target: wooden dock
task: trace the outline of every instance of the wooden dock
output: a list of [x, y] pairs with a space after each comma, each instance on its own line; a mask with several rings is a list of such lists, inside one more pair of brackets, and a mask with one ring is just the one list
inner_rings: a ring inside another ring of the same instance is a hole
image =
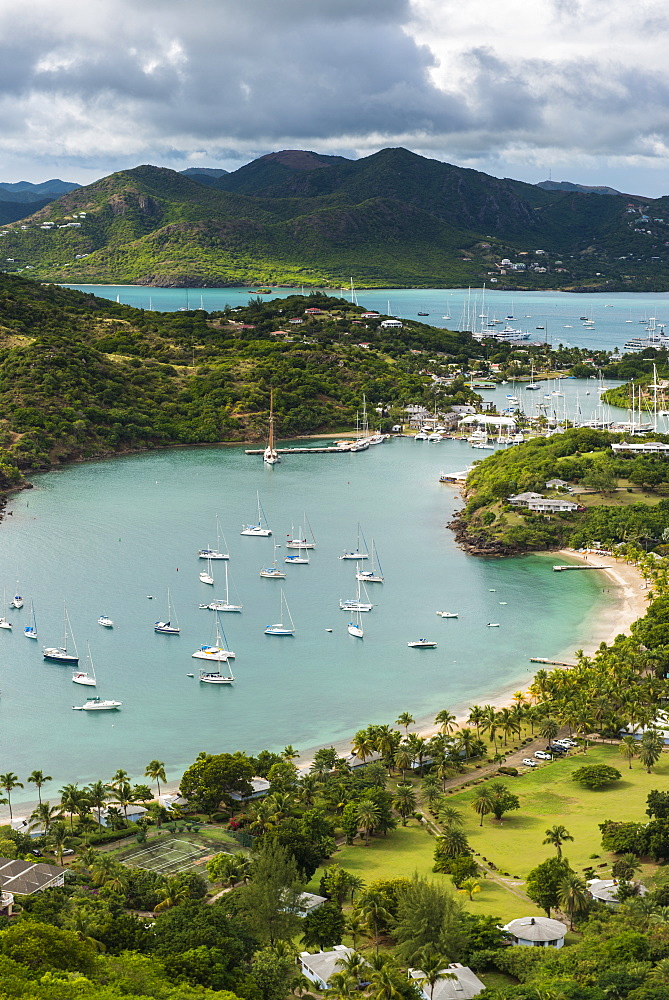
[[570, 570], [600, 570], [609, 569], [610, 567], [602, 565], [596, 565], [553, 565], [553, 572], [558, 572]]
[[562, 666], [567, 667], [574, 667], [578, 664], [571, 662], [538, 657], [530, 657], [530, 662], [541, 663], [545, 664]]
[[[312, 447], [274, 448], [278, 454], [289, 454], [330, 453], [347, 454], [351, 453], [349, 449], [340, 448], [336, 446], [316, 446]], [[245, 454], [263, 456], [265, 449], [245, 449]]]

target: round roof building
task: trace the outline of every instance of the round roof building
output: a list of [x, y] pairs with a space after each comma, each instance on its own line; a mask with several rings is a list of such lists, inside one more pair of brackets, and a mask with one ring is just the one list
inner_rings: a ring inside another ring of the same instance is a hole
[[564, 938], [567, 932], [567, 926], [560, 921], [553, 919], [539, 916], [533, 917], [518, 918], [505, 925], [503, 929], [512, 936], [516, 945], [561, 948], [564, 943]]

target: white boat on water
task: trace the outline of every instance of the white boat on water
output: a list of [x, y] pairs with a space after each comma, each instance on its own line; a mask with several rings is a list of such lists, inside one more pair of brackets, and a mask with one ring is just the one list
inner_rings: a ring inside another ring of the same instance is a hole
[[37, 640], [38, 636], [33, 600], [31, 598], [31, 614], [32, 624], [24, 625], [24, 634], [27, 638]]
[[244, 525], [240, 535], [255, 537], [264, 537], [271, 536], [272, 532], [267, 526], [267, 522], [259, 497], [259, 491], [257, 494], [258, 522], [255, 524]]
[[360, 612], [359, 609], [356, 613], [356, 620], [348, 623], [347, 630], [351, 636], [362, 639], [364, 638], [364, 631], [360, 616]]
[[[360, 524], [358, 524], [357, 543], [356, 549], [351, 551], [344, 551], [343, 555], [338, 556], [340, 560], [361, 560], [369, 558], [369, 554], [365, 551], [361, 550], [360, 542], [361, 534], [361, 529]], [[364, 547], [366, 548], [366, 543]]]
[[[366, 590], [365, 584], [358, 579], [357, 583], [356, 598], [351, 600], [339, 600], [340, 610], [360, 612], [370, 612], [373, 608], [373, 604], [369, 599], [369, 595]], [[367, 600], [361, 600], [361, 585]]]
[[[281, 589], [280, 604], [280, 616], [282, 620], [278, 623], [268, 626], [264, 630], [265, 634], [283, 636], [294, 635], [296, 630], [294, 624], [283, 589]], [[284, 608], [290, 624], [289, 626], [284, 623]]]
[[449, 612], [445, 611], [437, 611], [436, 614], [443, 618], [458, 619], [458, 613]]
[[5, 617], [0, 617], [0, 628], [8, 630], [12, 630], [13, 625], [4, 618]]
[[[171, 600], [171, 595], [168, 587], [167, 594], [167, 599], [168, 611], [166, 619], [154, 622], [154, 630], [156, 633], [171, 634], [180, 634], [180, 627]], [[172, 624], [173, 620], [177, 624]]]
[[287, 555], [284, 559], [284, 563], [287, 564], [308, 565], [310, 562], [308, 551], [305, 550], [305, 552], [300, 554], [292, 555]]
[[218, 612], [216, 614], [216, 632], [215, 643], [212, 645], [202, 645], [192, 654], [192, 658], [196, 658], [216, 662], [222, 662], [235, 657], [235, 653], [227, 648], [227, 640], [222, 629]]
[[435, 648], [438, 644], [434, 641], [429, 640], [424, 638], [417, 640], [408, 642], [407, 645], [411, 648]]
[[377, 551], [375, 545], [374, 539], [372, 539], [372, 558], [370, 570], [366, 570], [356, 567], [356, 579], [365, 583], [384, 583], [384, 577]]
[[224, 612], [241, 612], [243, 609], [243, 605], [239, 604], [232, 604], [229, 600], [229, 581], [228, 566], [226, 562], [225, 569], [225, 601], [216, 601], [211, 603], [209, 607], [214, 610]]
[[77, 684], [85, 686], [96, 686], [96, 680], [94, 668], [90, 651], [90, 647], [87, 642], [87, 658], [86, 663], [87, 669], [83, 670], [74, 670], [72, 676], [72, 681]]
[[225, 548], [223, 551], [220, 546], [220, 538], [221, 536], [218, 513], [216, 516], [216, 531], [217, 539], [216, 548], [206, 547], [198, 551], [198, 557], [202, 559], [215, 560], [225, 560], [229, 559], [228, 547], [224, 537]]
[[414, 440], [421, 441], [428, 441], [429, 437], [428, 433], [420, 429], [414, 436]]
[[307, 516], [305, 512], [304, 517], [305, 523], [308, 525], [311, 537], [311, 541], [306, 537], [306, 533], [303, 534], [303, 530], [300, 524], [297, 535], [295, 535], [292, 525], [291, 528], [292, 536], [287, 536], [285, 547], [289, 549], [299, 549], [312, 550], [316, 548], [315, 541], [315, 537]]
[[99, 697], [91, 697], [82, 706], [73, 706], [73, 710], [90, 711], [106, 711], [118, 709], [122, 706], [122, 702], [109, 699], [103, 699]]
[[[47, 647], [43, 648], [43, 655], [44, 659], [54, 662], [73, 664], [78, 664], [79, 658], [66, 606], [64, 607], [64, 641], [62, 647]], [[71, 638], [75, 652], [73, 653], [68, 650], [68, 638]]]
[[19, 609], [23, 607], [23, 599], [19, 591], [18, 580], [17, 585], [16, 592], [10, 603], [10, 606], [16, 609]]
[[263, 460], [265, 464], [272, 466], [280, 461], [280, 457], [275, 447], [274, 436], [274, 424], [273, 401], [273, 388], [270, 392], [270, 407], [269, 426], [268, 443], [263, 455]]
[[207, 559], [207, 569], [200, 572], [199, 575], [200, 582], [201, 582], [207, 585], [214, 585], [214, 579], [211, 564], [211, 559]]
[[262, 578], [277, 579], [286, 579], [286, 574], [277, 567], [276, 544], [274, 546], [274, 557], [272, 565], [264, 567], [260, 570], [260, 575]]
[[101, 615], [98, 619], [98, 624], [104, 627], [109, 628], [113, 627], [114, 623], [112, 619], [105, 615]]
[[198, 677], [199, 681], [203, 683], [223, 685], [233, 683], [235, 679], [229, 664], [226, 660], [226, 673], [221, 672], [220, 668], [216, 670], [207, 670], [203, 668], [199, 669]]

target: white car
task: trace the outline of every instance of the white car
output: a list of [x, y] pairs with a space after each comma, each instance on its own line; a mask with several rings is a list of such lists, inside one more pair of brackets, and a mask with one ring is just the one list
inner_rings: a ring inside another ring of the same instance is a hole
[[543, 760], [548, 760], [548, 761], [552, 760], [552, 755], [544, 751], [539, 750], [534, 753], [534, 757]]
[[522, 764], [528, 767], [533, 768], [538, 767], [537, 762], [531, 759], [527, 758], [522, 760]]
[[553, 742], [557, 745], [563, 746], [566, 748], [571, 748], [579, 746], [576, 742], [570, 739], [565, 738], [563, 739], [556, 740]]

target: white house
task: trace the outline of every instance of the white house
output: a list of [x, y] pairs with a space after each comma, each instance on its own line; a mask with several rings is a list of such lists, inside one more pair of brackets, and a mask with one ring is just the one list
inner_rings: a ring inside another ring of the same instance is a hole
[[560, 498], [541, 498], [539, 499], [530, 499], [526, 505], [529, 510], [533, 511], [546, 513], [567, 512], [578, 510], [578, 504], [572, 501]]
[[550, 489], [570, 489], [570, 484], [566, 481], [562, 480], [558, 478], [554, 478], [546, 482], [546, 487]]
[[327, 902], [327, 898], [313, 893], [305, 892], [299, 897], [297, 905], [298, 906], [297, 913], [300, 917], [305, 917], [314, 912]]
[[230, 792], [230, 798], [236, 801], [247, 801], [257, 799], [269, 793], [270, 784], [267, 779], [260, 777], [253, 777], [250, 781], [252, 788], [252, 792], [247, 795], [243, 795], [239, 792]]
[[388, 319], [381, 322], [380, 325], [381, 328], [392, 329], [402, 329], [403, 325], [401, 321], [396, 319]]
[[325, 990], [329, 988], [329, 981], [333, 974], [342, 971], [343, 962], [348, 958], [356, 954], [353, 949], [343, 945], [337, 945], [330, 951], [322, 951], [312, 954], [306, 951], [301, 953], [298, 958], [298, 962], [303, 975], [316, 985], [319, 990]]
[[530, 501], [538, 501], [544, 499], [543, 495], [529, 491], [527, 491], [522, 493], [508, 497], [506, 502], [514, 506], [523, 507], [528, 505]]
[[[618, 880], [612, 879], [607, 880], [599, 879], [588, 880], [588, 891], [591, 897], [595, 900], [604, 903], [610, 907], [615, 907], [619, 906], [621, 901], [617, 898], [617, 894], [619, 886]], [[648, 894], [648, 889], [638, 882], [639, 896], [644, 896]]]
[[669, 444], [655, 441], [644, 441], [631, 443], [625, 442], [615, 443], [610, 446], [614, 453], [626, 452], [644, 454], [665, 454], [669, 453]]
[[31, 895], [49, 888], [63, 886], [66, 869], [51, 864], [34, 862], [16, 859], [0, 858], [0, 912], [4, 910], [11, 917], [15, 894], [22, 895]]
[[479, 979], [471, 969], [458, 963], [452, 963], [442, 970], [443, 973], [450, 973], [454, 978], [449, 978], [437, 981], [431, 989], [427, 983], [420, 984], [420, 980], [424, 978], [423, 970], [409, 968], [408, 972], [409, 978], [418, 982], [422, 997], [426, 1000], [471, 1000], [479, 994], [486, 988], [484, 983]]
[[540, 916], [521, 918], [513, 920], [502, 928], [512, 936], [514, 945], [537, 947], [548, 947], [561, 948], [564, 944], [564, 938], [567, 932], [567, 926], [560, 921]]
[[[147, 814], [147, 808], [133, 803], [127, 805], [127, 820], [132, 823], [136, 823], [141, 818]], [[109, 825], [109, 820], [108, 807], [100, 811], [100, 824], [105, 827]], [[123, 815], [125, 815], [122, 806], [118, 803], [111, 802], [109, 806], [118, 810]]]

